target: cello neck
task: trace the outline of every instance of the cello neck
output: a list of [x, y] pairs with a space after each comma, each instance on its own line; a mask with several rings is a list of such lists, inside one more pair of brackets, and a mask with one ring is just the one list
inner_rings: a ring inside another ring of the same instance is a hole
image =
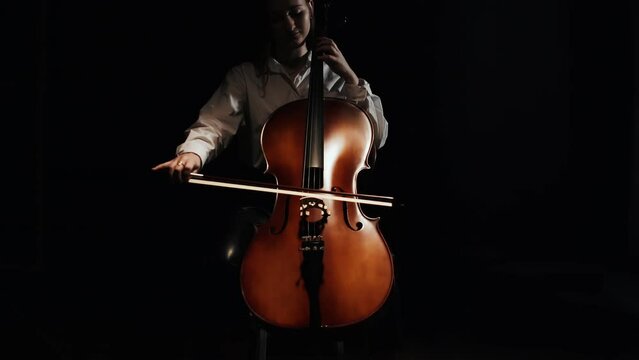
[[[324, 148], [324, 85], [323, 62], [317, 58], [317, 53], [312, 50], [311, 65], [311, 69], [308, 98], [308, 112], [306, 122], [305, 149], [303, 187], [314, 189], [318, 189], [322, 187], [324, 160], [323, 154]], [[314, 2], [314, 22], [312, 25], [310, 37], [313, 48], [317, 37], [326, 34], [326, 12], [327, 2], [319, 0]]]

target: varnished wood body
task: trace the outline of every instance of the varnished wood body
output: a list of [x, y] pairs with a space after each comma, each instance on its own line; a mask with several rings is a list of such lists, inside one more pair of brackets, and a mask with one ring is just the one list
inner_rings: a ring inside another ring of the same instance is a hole
[[[323, 282], [319, 292], [320, 322], [323, 327], [338, 327], [354, 324], [366, 319], [379, 310], [389, 295], [393, 280], [393, 266], [391, 254], [378, 226], [378, 220], [363, 215], [359, 204], [347, 203], [350, 224], [363, 223], [361, 230], [350, 229], [344, 218], [343, 203], [338, 201], [325, 201], [331, 213], [322, 233], [325, 242]], [[277, 195], [271, 219], [259, 228], [244, 257], [241, 269], [241, 288], [246, 303], [254, 314], [269, 324], [285, 328], [305, 328], [309, 326], [309, 300], [300, 271], [303, 255], [299, 249], [301, 241], [298, 235], [300, 198], [296, 196]], [[325, 99], [324, 119], [324, 191], [337, 187], [342, 191], [356, 193], [357, 174], [368, 167], [367, 159], [372, 148], [373, 132], [371, 122], [364, 111], [348, 102], [337, 99]], [[263, 130], [262, 143], [268, 166], [267, 171], [276, 177], [278, 184], [302, 186], [305, 122], [308, 105], [307, 100], [298, 100], [280, 108], [273, 114]], [[280, 234], [272, 234], [284, 227]]]

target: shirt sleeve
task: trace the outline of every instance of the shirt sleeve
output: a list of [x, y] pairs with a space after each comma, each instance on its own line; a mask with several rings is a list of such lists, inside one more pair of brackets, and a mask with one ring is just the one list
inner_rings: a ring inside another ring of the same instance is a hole
[[382, 104], [380, 97], [374, 94], [371, 89], [370, 84], [365, 80], [360, 77], [358, 85], [348, 84], [344, 82], [339, 91], [339, 93], [347, 99], [354, 102], [369, 114], [375, 125], [375, 142], [376, 148], [380, 148], [385, 144], [388, 134], [388, 123], [384, 115]]
[[186, 140], [176, 148], [176, 153], [193, 152], [201, 158], [203, 165], [215, 158], [226, 148], [237, 131], [245, 116], [245, 106], [247, 97], [246, 82], [241, 68], [237, 66], [228, 71], [224, 79], [212, 96], [200, 110], [197, 120], [185, 131]]

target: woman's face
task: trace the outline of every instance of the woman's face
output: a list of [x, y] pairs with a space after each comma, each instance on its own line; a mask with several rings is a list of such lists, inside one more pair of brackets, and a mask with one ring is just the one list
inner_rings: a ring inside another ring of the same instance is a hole
[[269, 0], [269, 20], [271, 35], [276, 47], [281, 50], [292, 50], [304, 45], [311, 28], [312, 0]]

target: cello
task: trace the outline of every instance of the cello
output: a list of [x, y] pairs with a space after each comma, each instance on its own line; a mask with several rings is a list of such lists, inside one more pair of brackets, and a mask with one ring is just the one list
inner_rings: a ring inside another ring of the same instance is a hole
[[[278, 187], [300, 189], [292, 193], [278, 193], [269, 220], [259, 226], [244, 255], [240, 270], [240, 283], [243, 298], [250, 311], [261, 320], [276, 327], [293, 329], [342, 327], [358, 323], [370, 317], [382, 307], [389, 295], [394, 281], [394, 269], [391, 252], [378, 226], [379, 218], [370, 218], [363, 213], [359, 202], [342, 200], [329, 194], [350, 194], [350, 198], [357, 198], [357, 175], [361, 170], [370, 169], [369, 160], [374, 150], [374, 127], [369, 115], [356, 105], [346, 100], [324, 97], [323, 62], [312, 52], [308, 98], [294, 101], [284, 105], [274, 111], [262, 129], [262, 148], [267, 166], [265, 172], [275, 177]], [[315, 18], [325, 22], [325, 6], [315, 1]]]

